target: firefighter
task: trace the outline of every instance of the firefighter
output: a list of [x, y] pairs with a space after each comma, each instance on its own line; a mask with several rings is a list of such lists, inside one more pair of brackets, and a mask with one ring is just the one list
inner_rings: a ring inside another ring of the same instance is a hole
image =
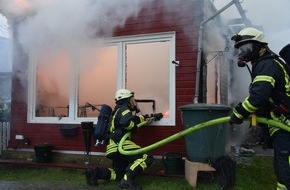
[[[106, 148], [106, 157], [112, 160], [112, 168], [96, 167], [95, 169], [87, 170], [86, 173], [87, 185], [98, 186], [98, 179], [113, 180], [119, 180], [119, 187], [132, 190], [137, 190], [141, 188], [134, 182], [134, 178], [140, 174], [144, 170], [150, 166], [153, 162], [153, 156], [147, 153], [135, 155], [123, 155], [118, 152], [118, 144], [124, 135], [129, 131], [135, 132], [138, 128], [138, 124], [147, 120], [147, 124], [151, 122], [148, 115], [136, 115], [139, 111], [134, 98], [134, 93], [126, 89], [121, 89], [116, 92], [115, 97], [116, 106], [115, 107], [111, 117], [110, 126], [109, 142]], [[129, 138], [125, 140], [123, 148], [125, 150], [132, 150], [142, 148], [131, 140], [131, 136]], [[155, 121], [159, 120], [164, 116], [160, 113], [152, 115]]]
[[[262, 31], [249, 27], [243, 29], [231, 38], [235, 43], [234, 47], [238, 50], [238, 66], [240, 67], [247, 66], [247, 62], [251, 62], [252, 68], [251, 74], [252, 78], [252, 81], [249, 88], [249, 96], [242, 102], [236, 105], [230, 118], [229, 124], [241, 124], [243, 120], [256, 113], [258, 113], [264, 117], [271, 118], [289, 125], [289, 115], [288, 111], [290, 106], [289, 102], [290, 92], [288, 69], [284, 62], [280, 60], [278, 56], [269, 49], [268, 44]], [[268, 126], [269, 131], [273, 141], [274, 155], [274, 169], [277, 179], [277, 190], [290, 190], [290, 133], [284, 130], [272, 126]]]

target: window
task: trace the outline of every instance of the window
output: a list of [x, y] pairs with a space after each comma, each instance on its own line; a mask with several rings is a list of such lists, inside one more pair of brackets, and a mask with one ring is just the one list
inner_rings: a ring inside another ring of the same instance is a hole
[[140, 110], [146, 113], [151, 113], [157, 106], [164, 114], [166, 118], [169, 114], [169, 107], [170, 85], [169, 76], [170, 56], [169, 41], [164, 41], [162, 42], [156, 42], [136, 44], [126, 44], [126, 56], [127, 74], [126, 78], [127, 84], [128, 89], [134, 89], [134, 91], [141, 99], [136, 98], [139, 102], [138, 106]]
[[114, 94], [116, 90], [117, 82], [117, 56], [118, 50], [116, 45], [111, 45], [93, 49], [86, 52], [82, 55], [80, 59], [79, 70], [78, 91], [77, 101], [78, 107], [77, 117], [97, 117], [99, 113], [95, 108], [100, 108], [99, 105], [105, 103], [114, 106]]
[[142, 114], [146, 114], [162, 112], [165, 118], [155, 124], [158, 125], [175, 125], [175, 65], [171, 63], [175, 58], [175, 32], [157, 34], [119, 37], [108, 39], [104, 39], [102, 45], [92, 45], [84, 50], [76, 52], [65, 51], [61, 52], [51, 52], [35, 56], [32, 51], [30, 58], [29, 80], [28, 118], [30, 123], [79, 123], [83, 121], [92, 121], [96, 122], [101, 104], [107, 104], [114, 108], [114, 96], [117, 89], [126, 88], [135, 92], [135, 97]]
[[67, 117], [69, 114], [67, 109], [69, 105], [69, 73], [70, 69], [69, 60], [67, 54], [56, 54], [52, 55], [50, 54], [46, 56], [43, 56], [41, 60], [39, 60], [36, 69], [36, 94], [35, 117], [54, 117], [58, 115], [62, 115]]

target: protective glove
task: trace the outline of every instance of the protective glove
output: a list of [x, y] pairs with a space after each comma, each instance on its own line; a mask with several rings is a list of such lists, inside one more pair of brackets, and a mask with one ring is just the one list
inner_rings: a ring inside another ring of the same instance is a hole
[[163, 118], [163, 114], [161, 113], [155, 113], [157, 114], [153, 114], [154, 120], [154, 121], [158, 121], [162, 119]]
[[243, 119], [248, 117], [249, 115], [249, 113], [246, 113], [243, 107], [242, 108], [242, 103], [238, 103], [240, 104], [237, 104], [233, 110], [233, 112], [230, 118], [229, 122], [231, 125], [234, 124], [239, 124], [243, 123]]
[[234, 113], [233, 113], [230, 118], [229, 123], [229, 124], [233, 125], [234, 124], [242, 124], [243, 123], [243, 119], [238, 118]]
[[143, 116], [145, 120], [151, 117], [152, 117], [153, 114], [151, 114], [151, 116], [148, 114], [144, 115]]
[[158, 121], [162, 119], [163, 118], [163, 114], [161, 113], [157, 113], [153, 114], [149, 114], [151, 115], [147, 114], [143, 116], [145, 118], [143, 119], [153, 118], [154, 121]]

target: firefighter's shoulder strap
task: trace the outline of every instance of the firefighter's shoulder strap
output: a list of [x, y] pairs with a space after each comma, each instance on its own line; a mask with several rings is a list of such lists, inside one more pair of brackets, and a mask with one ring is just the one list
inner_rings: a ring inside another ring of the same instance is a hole
[[234, 188], [236, 172], [236, 161], [231, 158], [230, 156], [226, 155], [227, 156], [223, 156], [217, 159], [216, 163], [213, 166], [216, 170], [217, 177], [220, 185], [220, 189], [223, 190], [230, 190]]
[[115, 127], [115, 118], [120, 108], [118, 108], [114, 110], [112, 114], [112, 117], [110, 123], [111, 121], [111, 125], [109, 126], [108, 133], [110, 133], [114, 132], [116, 128]]

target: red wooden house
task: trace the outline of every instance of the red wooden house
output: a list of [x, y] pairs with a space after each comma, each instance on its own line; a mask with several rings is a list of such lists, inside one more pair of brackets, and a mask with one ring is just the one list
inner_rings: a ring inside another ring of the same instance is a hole
[[[151, 144], [183, 130], [179, 107], [187, 104], [198, 103], [204, 103], [227, 104], [227, 80], [228, 64], [224, 56], [219, 56], [220, 52], [226, 53], [227, 37], [222, 34], [226, 27], [222, 27], [218, 12], [210, 1], [187, 0], [179, 1], [171, 1], [147, 0], [139, 3], [137, 11], [131, 12], [129, 4], [127, 16], [122, 18], [117, 5], [115, 9], [110, 9], [104, 5], [99, 11], [108, 9], [98, 18], [89, 20], [90, 32], [86, 38], [80, 37], [78, 31], [59, 31], [60, 37], [54, 35], [53, 29], [59, 30], [57, 21], [56, 28], [51, 27], [53, 18], [45, 18], [40, 10], [31, 13], [22, 19], [15, 19], [13, 26], [14, 53], [13, 59], [12, 106], [11, 135], [10, 148], [17, 150], [32, 150], [35, 144], [46, 142], [53, 145], [56, 152], [72, 154], [84, 154], [84, 142], [81, 127], [81, 121], [92, 121], [96, 123], [99, 112], [95, 108], [104, 103], [114, 106], [114, 94], [117, 89], [127, 88], [135, 92], [136, 99], [140, 100], [139, 106], [143, 114], [155, 112], [162, 112], [164, 116], [163, 120], [142, 128], [135, 136], [135, 141], [142, 146]], [[167, 152], [179, 152], [186, 156], [185, 139], [181, 138], [166, 145], [153, 150], [152, 154], [157, 156]], [[68, 137], [60, 133], [60, 128], [65, 125], [76, 125], [78, 131], [76, 135]], [[91, 154], [104, 154], [104, 147], [94, 148], [94, 139], [92, 138]], [[70, 27], [70, 21], [76, 19], [73, 15], [65, 15], [68, 27]], [[33, 24], [38, 24], [36, 28], [32, 29]], [[24, 139], [16, 140], [16, 136]], [[122, 10], [127, 9], [122, 4]], [[116, 19], [111, 15], [117, 15]]]

